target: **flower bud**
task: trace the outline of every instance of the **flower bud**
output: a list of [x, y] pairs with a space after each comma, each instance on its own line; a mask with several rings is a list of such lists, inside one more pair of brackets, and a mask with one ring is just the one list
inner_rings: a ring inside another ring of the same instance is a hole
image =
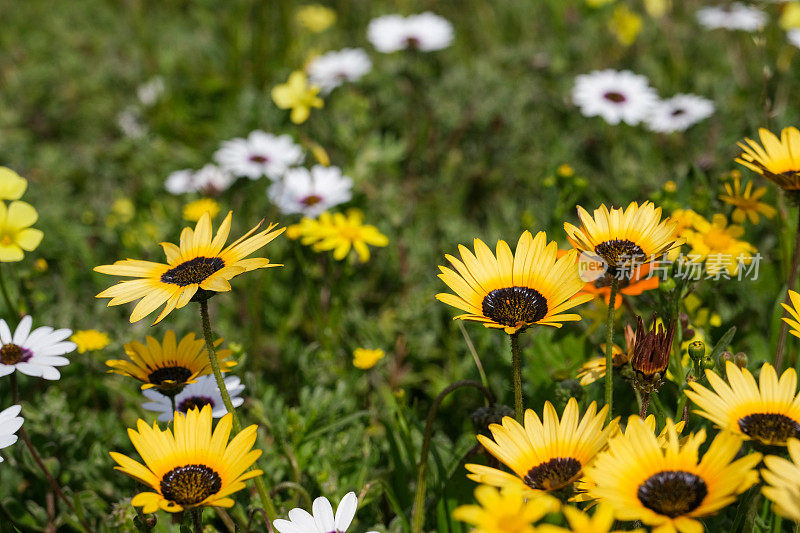
[[717, 361], [717, 368], [719, 372], [723, 377], [726, 375], [725, 370], [726, 363], [729, 361], [733, 362], [734, 358], [733, 354], [726, 350], [719, 354]]
[[635, 343], [631, 360], [631, 366], [635, 373], [634, 383], [641, 393], [653, 392], [659, 388], [668, 366], [675, 327], [675, 322], [670, 322], [665, 330], [662, 324], [656, 327], [655, 321], [650, 331], [645, 330], [641, 317], [637, 317], [637, 327], [635, 337]]
[[748, 356], [743, 352], [739, 352], [734, 355], [733, 360], [734, 364], [735, 364], [740, 368], [745, 368], [748, 363]]
[[694, 361], [698, 361], [705, 357], [706, 351], [706, 346], [704, 342], [700, 340], [698, 340], [690, 343], [688, 347], [688, 351], [690, 358]]
[[702, 369], [707, 370], [713, 370], [715, 366], [715, 362], [712, 358], [708, 356], [704, 356], [701, 361], [700, 364]]
[[674, 290], [676, 286], [676, 281], [672, 278], [667, 278], [659, 282], [659, 290], [666, 293], [670, 292]]

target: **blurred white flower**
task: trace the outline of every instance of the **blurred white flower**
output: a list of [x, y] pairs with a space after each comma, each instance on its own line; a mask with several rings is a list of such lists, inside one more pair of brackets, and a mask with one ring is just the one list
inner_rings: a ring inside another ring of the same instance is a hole
[[285, 214], [302, 214], [308, 217], [314, 218], [330, 208], [349, 201], [352, 197], [353, 182], [349, 177], [343, 176], [341, 170], [334, 166], [327, 167], [320, 165], [316, 165], [309, 170], [305, 168], [298, 168], [290, 169], [284, 176], [283, 180], [273, 183], [268, 190], [268, 195], [271, 201]]
[[326, 497], [317, 497], [312, 504], [313, 515], [300, 508], [294, 508], [288, 512], [289, 520], [278, 519], [273, 522], [275, 529], [280, 533], [345, 533], [350, 525], [355, 515], [358, 501], [354, 492], [349, 492], [341, 500], [334, 515], [331, 504]]
[[141, 138], [146, 134], [147, 130], [146, 126], [142, 122], [139, 112], [134, 108], [126, 108], [117, 115], [117, 125], [122, 133], [127, 137], [135, 139]]
[[320, 87], [323, 93], [327, 93], [345, 82], [351, 82], [356, 81], [370, 71], [372, 64], [364, 49], [346, 48], [339, 51], [331, 51], [313, 59], [307, 67], [310, 82]]
[[607, 69], [577, 76], [572, 93], [573, 103], [578, 106], [584, 116], [601, 116], [607, 123], [615, 125], [622, 121], [630, 125], [635, 125], [645, 119], [658, 100], [656, 92], [650, 85], [646, 77], [627, 71], [618, 71]]
[[378, 51], [385, 53], [389, 53], [405, 49], [415, 49], [423, 51], [433, 51], [447, 48], [452, 43], [454, 35], [452, 24], [445, 19], [430, 12], [425, 12], [420, 14], [403, 17], [399, 15], [387, 15], [371, 20], [368, 26], [367, 35], [369, 40]]
[[[175, 405], [178, 412], [185, 413], [194, 408], [200, 409], [206, 405], [210, 405], [212, 409], [212, 415], [215, 419], [225, 415], [227, 411], [213, 375], [204, 375], [196, 378], [196, 382], [188, 384], [180, 393], [175, 396]], [[169, 397], [158, 392], [155, 388], [142, 390], [143, 394], [149, 401], [142, 404], [142, 408], [159, 413], [158, 420], [162, 422], [172, 421], [174, 415], [171, 402]], [[230, 395], [233, 406], [238, 408], [245, 400], [239, 396], [245, 387], [237, 376], [227, 376], [225, 380], [226, 387]]]
[[54, 367], [69, 365], [69, 359], [60, 356], [76, 350], [76, 344], [66, 340], [73, 332], [69, 329], [57, 329], [47, 326], [43, 326], [31, 331], [32, 323], [32, 316], [26, 315], [20, 322], [13, 335], [5, 320], [0, 319], [0, 377], [8, 375], [17, 370], [24, 374], [49, 380], [56, 380], [60, 378], [60, 372]]
[[[24, 419], [18, 416], [21, 410], [21, 405], [14, 405], [0, 412], [0, 449], [5, 448], [15, 443], [18, 439], [16, 433], [23, 424]], [[0, 456], [0, 462], [3, 462], [3, 458]]]
[[720, 28], [733, 30], [756, 31], [765, 25], [767, 21], [767, 17], [765, 13], [754, 7], [744, 5], [738, 2], [735, 2], [729, 5], [708, 7], [699, 9], [696, 14], [697, 19], [700, 24], [710, 29], [716, 29]]
[[789, 42], [796, 47], [800, 48], [800, 29], [794, 28], [796, 29], [791, 29], [786, 32], [786, 35]]
[[185, 169], [173, 172], [168, 176], [164, 186], [168, 192], [175, 195], [193, 192], [201, 192], [207, 195], [215, 195], [229, 188], [235, 180], [234, 176], [230, 173], [213, 164], [208, 164], [197, 171]]
[[291, 166], [299, 165], [303, 161], [304, 157], [301, 147], [294, 143], [289, 135], [276, 136], [259, 130], [250, 133], [247, 139], [237, 138], [223, 142], [221, 147], [214, 155], [215, 161], [224, 169], [236, 176], [244, 176], [254, 180], [264, 175], [273, 180], [279, 179]]
[[164, 92], [165, 88], [164, 80], [161, 76], [157, 76], [142, 84], [139, 85], [136, 92], [139, 100], [144, 106], [151, 106], [157, 102], [157, 101]]
[[671, 98], [659, 101], [652, 109], [646, 120], [646, 125], [651, 131], [667, 133], [678, 131], [684, 131], [694, 124], [711, 116], [714, 111], [714, 103], [706, 98], [690, 94], [680, 94]]

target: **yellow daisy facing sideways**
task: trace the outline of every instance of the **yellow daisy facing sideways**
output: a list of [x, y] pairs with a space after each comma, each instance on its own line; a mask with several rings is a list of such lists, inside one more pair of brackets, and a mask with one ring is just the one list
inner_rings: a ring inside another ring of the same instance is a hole
[[202, 410], [192, 409], [186, 414], [175, 412], [173, 429], [161, 430], [155, 422], [151, 427], [143, 420], [138, 420], [137, 430], [129, 429], [128, 434], [135, 448], [143, 460], [142, 464], [120, 453], [110, 452], [111, 457], [119, 464], [115, 468], [151, 488], [156, 492], [141, 492], [132, 499], [131, 504], [142, 509], [144, 513], [153, 513], [160, 509], [173, 513], [201, 506], [232, 507], [235, 502], [229, 496], [245, 487], [244, 481], [262, 474], [260, 470], [246, 471], [261, 454], [261, 450], [252, 450], [255, 443], [257, 426], [252, 425], [242, 430], [228, 443], [232, 425], [232, 415], [228, 414], [221, 418], [212, 432], [212, 410], [210, 405], [205, 405]]
[[737, 144], [744, 151], [735, 161], [743, 165], [768, 179], [786, 191], [792, 193], [800, 192], [800, 131], [794, 127], [782, 129], [780, 139], [769, 130], [762, 128], [758, 130], [763, 147], [756, 142], [748, 138]]
[[766, 445], [784, 446], [789, 438], [800, 438], [800, 395], [797, 391], [797, 374], [793, 368], [787, 369], [779, 379], [773, 366], [767, 362], [761, 367], [758, 384], [750, 372], [729, 361], [725, 364], [728, 383], [712, 370], [706, 370], [706, 376], [713, 391], [695, 382], [689, 383], [693, 391], [686, 391], [687, 396], [699, 409], [694, 411], [723, 429], [739, 434], [742, 438], [755, 440]]
[[456, 294], [440, 293], [436, 295], [437, 300], [467, 312], [454, 318], [484, 323], [485, 327], [502, 329], [510, 335], [534, 325], [561, 327], [563, 322], [580, 320], [579, 314], [565, 314], [564, 312], [591, 299], [589, 294], [577, 295], [585, 283], [580, 279], [574, 250], [557, 259], [558, 248], [554, 241], [547, 243], [546, 232], [538, 232], [534, 237], [526, 230], [519, 239], [514, 254], [504, 240], [498, 242], [495, 256], [484, 242], [478, 239], [474, 241], [474, 254], [463, 245], [459, 246], [461, 260], [451, 255], [444, 256], [456, 270], [441, 266], [439, 277]]
[[583, 476], [583, 471], [605, 445], [608, 437], [617, 430], [617, 418], [603, 428], [608, 408], [604, 406], [598, 413], [595, 402], [591, 403], [583, 417], [579, 413], [577, 401], [571, 397], [560, 420], [551, 402], [545, 402], [542, 420], [531, 408], [525, 411], [523, 426], [510, 417], [503, 417], [501, 425], [493, 424], [489, 426], [493, 439], [478, 434], [477, 438], [487, 451], [512, 470], [514, 474], [484, 465], [467, 464], [468, 477], [476, 482], [498, 487], [512, 487], [534, 496], [568, 487]]
[[[542, 524], [536, 529], [536, 533], [610, 533], [615, 521], [613, 507], [602, 502], [596, 509], [591, 518], [588, 513], [571, 506], [562, 507], [562, 511], [568, 523], [569, 528], [565, 528], [549, 524]], [[636, 529], [634, 530], [624, 530], [629, 533], [632, 531], [636, 533], [644, 533], [643, 529]], [[613, 533], [623, 533], [623, 530], [614, 530]]]
[[[130, 360], [110, 360], [105, 363], [112, 369], [108, 372], [129, 376], [142, 382], [141, 389], [155, 388], [164, 395], [173, 396], [181, 391], [185, 385], [195, 382], [197, 377], [210, 374], [212, 370], [203, 339], [195, 339], [194, 333], [189, 333], [181, 339], [180, 343], [176, 343], [175, 331], [169, 330], [165, 335], [162, 343], [148, 335], [145, 344], [135, 341], [125, 344], [124, 349]], [[233, 353], [230, 349], [217, 350], [221, 372], [227, 372], [238, 363], [229, 359]], [[213, 343], [217, 346], [222, 343], [223, 339], [218, 339]]]
[[741, 187], [740, 176], [734, 178], [733, 187], [729, 182], [724, 185], [727, 194], [718, 196], [722, 201], [735, 207], [731, 217], [735, 223], [740, 224], [744, 222], [745, 218], [749, 219], [752, 224], [758, 224], [761, 214], [770, 219], [774, 217], [777, 212], [775, 208], [759, 200], [767, 193], [767, 187], [760, 187], [753, 191], [753, 183], [749, 180], [742, 191]]
[[585, 474], [591, 485], [590, 495], [599, 501], [611, 505], [617, 518], [621, 520], [639, 520], [659, 533], [680, 531], [686, 533], [702, 533], [703, 526], [696, 518], [712, 515], [735, 501], [736, 497], [758, 481], [758, 472], [754, 469], [761, 459], [761, 453], [752, 453], [734, 461], [741, 446], [741, 436], [728, 432], [720, 432], [699, 461], [699, 448], [706, 439], [705, 430], [690, 435], [681, 443], [675, 426], [668, 420], [666, 446], [659, 443], [652, 428], [634, 414], [629, 419], [624, 433], [608, 440], [608, 449], [600, 453]]
[[463, 505], [455, 509], [452, 514], [454, 519], [471, 524], [471, 533], [535, 533], [539, 531], [533, 524], [543, 518], [546, 514], [558, 511], [559, 503], [555, 498], [547, 497], [531, 498], [527, 497], [521, 492], [511, 487], [505, 487], [499, 490], [490, 486], [482, 485], [475, 489], [475, 497], [477, 504]]
[[577, 250], [600, 256], [612, 270], [621, 267], [644, 264], [657, 258], [684, 242], [675, 235], [677, 224], [669, 218], [661, 219], [662, 210], [648, 201], [639, 206], [636, 202], [631, 202], [626, 209], [616, 208], [609, 209], [603, 204], [591, 215], [579, 205], [577, 209], [581, 224], [580, 228], [565, 222], [564, 227], [569, 241]]
[[97, 266], [94, 270], [101, 273], [138, 279], [120, 282], [98, 294], [96, 298], [111, 298], [108, 307], [139, 300], [130, 317], [131, 324], [154, 312], [161, 304], [166, 304], [154, 323], [158, 323], [174, 309], [183, 307], [191, 301], [201, 301], [219, 292], [231, 291], [229, 280], [238, 275], [255, 269], [282, 266], [278, 264], [271, 264], [267, 258], [245, 258], [268, 243], [283, 232], [285, 228], [273, 230], [277, 224], [271, 224], [263, 231], [256, 233], [261, 223], [223, 249], [230, 231], [232, 211], [226, 216], [212, 240], [212, 228], [209, 213], [203, 213], [194, 230], [184, 227], [180, 237], [180, 246], [166, 242], [161, 243], [167, 259], [167, 264], [148, 261], [127, 259], [116, 262], [112, 265]]
[[760, 471], [766, 485], [762, 487], [762, 493], [773, 502], [773, 510], [780, 515], [800, 523], [800, 440], [794, 439], [788, 439], [787, 446], [790, 460], [781, 457], [769, 455], [764, 458], [764, 464], [767, 468]]
[[789, 313], [790, 317], [784, 317], [781, 319], [788, 324], [790, 328], [789, 333], [800, 338], [800, 294], [790, 289], [788, 293], [790, 300], [791, 306], [781, 302], [781, 304], [785, 310]]

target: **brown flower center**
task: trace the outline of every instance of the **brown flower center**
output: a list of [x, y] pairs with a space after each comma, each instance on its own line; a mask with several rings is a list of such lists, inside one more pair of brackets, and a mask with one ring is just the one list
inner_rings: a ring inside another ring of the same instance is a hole
[[642, 505], [659, 514], [673, 518], [687, 514], [699, 507], [708, 492], [706, 483], [703, 479], [693, 473], [682, 471], [661, 471], [651, 476], [640, 485], [637, 492], [637, 496]]
[[612, 267], [641, 263], [647, 258], [641, 247], [629, 240], [623, 239], [615, 239], [600, 243], [595, 248], [595, 252], [599, 255]]
[[159, 368], [149, 374], [148, 378], [149, 382], [157, 386], [183, 384], [191, 377], [192, 371], [186, 367], [178, 366], [172, 366]]
[[315, 195], [309, 195], [299, 201], [305, 206], [309, 207], [313, 206], [319, 203], [323, 200], [321, 196]]
[[0, 347], [0, 364], [9, 365], [14, 365], [21, 362], [27, 362], [33, 355], [32, 351], [12, 343], [8, 343]]
[[253, 155], [248, 159], [252, 162], [260, 164], [264, 164], [268, 162], [269, 160], [266, 156], [260, 155]]
[[611, 91], [606, 93], [602, 96], [606, 99], [614, 103], [623, 103], [628, 99], [624, 95], [618, 92]]
[[193, 396], [183, 399], [177, 406], [177, 410], [181, 412], [186, 413], [192, 409], [203, 409], [201, 408], [209, 404], [212, 408], [215, 406], [212, 398], [205, 396]]
[[184, 262], [174, 267], [163, 274], [160, 279], [163, 282], [177, 285], [181, 287], [200, 283], [225, 266], [224, 260], [219, 257], [197, 257]]
[[182, 506], [192, 506], [200, 503], [210, 496], [220, 491], [222, 484], [219, 474], [207, 466], [198, 464], [191, 464], [185, 466], [177, 467], [165, 474], [161, 480], [160, 487], [163, 497]]
[[570, 484], [580, 475], [582, 468], [581, 462], [573, 458], [554, 458], [532, 468], [525, 476], [523, 480], [525, 484], [534, 489], [549, 491], [562, 488]]
[[791, 437], [800, 438], [800, 424], [796, 421], [784, 415], [775, 413], [756, 413], [740, 418], [738, 422], [739, 427], [742, 432], [751, 437], [766, 443], [782, 443]]
[[529, 325], [535, 323], [545, 317], [548, 311], [547, 301], [542, 294], [533, 288], [513, 286], [493, 290], [484, 297], [482, 304], [482, 311], [485, 316], [504, 326]]

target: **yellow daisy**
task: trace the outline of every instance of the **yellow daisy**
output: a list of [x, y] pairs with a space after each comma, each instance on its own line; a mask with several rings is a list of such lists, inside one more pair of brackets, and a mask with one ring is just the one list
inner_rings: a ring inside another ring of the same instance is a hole
[[314, 85], [309, 85], [306, 74], [302, 70], [298, 70], [291, 73], [286, 83], [275, 86], [272, 90], [272, 96], [273, 100], [278, 107], [282, 109], [291, 109], [290, 118], [293, 123], [298, 124], [305, 122], [309, 117], [311, 108], [323, 108], [323, 100], [317, 96], [321, 87]]
[[759, 214], [763, 214], [766, 218], [771, 219], [777, 212], [775, 208], [758, 200], [767, 192], [767, 187], [760, 187], [753, 191], [752, 182], [748, 181], [743, 191], [741, 188], [740, 179], [737, 175], [734, 179], [733, 187], [729, 182], [724, 185], [727, 194], [718, 196], [722, 201], [735, 207], [731, 217], [733, 221], [740, 225], [747, 217], [752, 224], [757, 224], [760, 219]]
[[155, 422], [152, 427], [142, 420], [138, 420], [137, 430], [128, 429], [129, 437], [144, 463], [140, 463], [120, 453], [109, 452], [119, 466], [114, 467], [156, 491], [139, 493], [132, 500], [132, 505], [143, 508], [143, 513], [153, 513], [160, 509], [170, 512], [204, 506], [231, 507], [235, 503], [229, 496], [245, 487], [244, 481], [262, 474], [260, 470], [247, 470], [261, 454], [261, 450], [252, 450], [256, 437], [257, 425], [251, 425], [240, 432], [228, 443], [232, 424], [232, 414], [227, 414], [218, 422], [212, 434], [212, 408], [207, 405], [200, 410], [194, 409], [185, 414], [176, 411], [173, 429], [161, 430]]
[[[590, 360], [585, 363], [579, 368], [576, 376], [581, 386], [587, 386], [605, 376], [606, 368], [606, 362], [605, 357], [598, 357]], [[615, 369], [623, 366], [629, 362], [633, 353], [633, 349], [635, 345], [635, 334], [630, 324], [627, 324], [624, 330], [627, 351], [623, 351], [621, 347], [612, 343], [612, 361]], [[601, 344], [600, 348], [604, 353], [606, 348], [606, 344]]]
[[14, 262], [21, 261], [24, 256], [24, 251], [32, 251], [37, 248], [43, 237], [43, 232], [31, 227], [38, 219], [38, 214], [34, 207], [24, 201], [12, 201], [8, 206], [0, 200], [0, 262]]
[[212, 219], [216, 217], [220, 210], [219, 204], [213, 198], [201, 198], [185, 205], [182, 212], [183, 218], [188, 221], [197, 222], [201, 218], [203, 214], [207, 212]]
[[467, 463], [468, 477], [476, 482], [498, 487], [512, 487], [532, 496], [569, 487], [582, 476], [584, 470], [604, 446], [610, 434], [617, 430], [617, 418], [604, 428], [607, 410], [607, 405], [598, 412], [593, 401], [582, 418], [579, 413], [577, 401], [570, 397], [560, 422], [554, 408], [550, 402], [545, 403], [542, 421], [530, 408], [525, 413], [523, 426], [510, 417], [502, 418], [502, 425], [492, 424], [488, 427], [494, 440], [482, 435], [476, 436], [486, 450], [513, 471], [515, 475], [487, 466]]
[[0, 166], [0, 200], [19, 200], [24, 193], [27, 187], [27, 180], [9, 168]]
[[687, 258], [694, 262], [705, 261], [705, 269], [710, 274], [716, 274], [726, 270], [731, 275], [736, 275], [741, 265], [751, 264], [752, 254], [758, 251], [749, 242], [740, 239], [744, 233], [744, 229], [738, 225], [728, 225], [727, 218], [722, 214], [715, 214], [712, 218], [712, 222], [702, 219], [695, 220], [694, 230], [684, 230], [683, 235], [686, 243], [692, 248]]
[[317, 252], [333, 250], [333, 257], [337, 260], [344, 260], [353, 248], [362, 263], [367, 262], [370, 257], [369, 246], [383, 247], [388, 245], [388, 238], [384, 235], [373, 225], [363, 224], [363, 212], [357, 209], [349, 209], [346, 215], [339, 213], [331, 214], [327, 212], [321, 213], [318, 219], [304, 218], [297, 224], [290, 226], [287, 230], [287, 236], [292, 239], [300, 239], [303, 245], [310, 246]]
[[486, 327], [502, 329], [510, 335], [536, 324], [561, 327], [562, 322], [581, 320], [579, 315], [562, 313], [591, 299], [590, 294], [576, 295], [585, 286], [578, 274], [575, 251], [571, 251], [557, 260], [557, 244], [553, 241], [548, 244], [546, 234], [541, 231], [534, 237], [526, 230], [520, 237], [513, 255], [506, 241], [500, 240], [496, 248], [496, 257], [479, 238], [474, 241], [474, 254], [463, 245], [459, 246], [461, 260], [449, 255], [445, 255], [455, 270], [440, 266], [439, 278], [447, 284], [456, 294], [440, 293], [435, 296], [438, 300], [467, 312], [454, 318], [482, 322]]
[[782, 130], [780, 139], [768, 130], [763, 128], [758, 130], [763, 147], [756, 142], [748, 138], [737, 144], [744, 151], [735, 161], [762, 175], [786, 191], [796, 193], [800, 191], [800, 131], [793, 126]]
[[[604, 503], [599, 505], [594, 513], [591, 517], [585, 512], [574, 507], [568, 506], [561, 508], [570, 528], [565, 528], [549, 524], [542, 524], [536, 529], [536, 533], [609, 533], [615, 522], [613, 507]], [[616, 530], [612, 533], [622, 533], [623, 530]], [[637, 532], [644, 532], [641, 529], [631, 530]]]
[[546, 496], [533, 498], [527, 497], [520, 491], [508, 486], [499, 490], [490, 486], [482, 485], [475, 489], [475, 497], [478, 504], [460, 506], [453, 511], [452, 515], [454, 519], [471, 524], [471, 533], [535, 533], [539, 531], [532, 525], [549, 513], [558, 511], [559, 505], [558, 501], [554, 498]]
[[118, 261], [111, 265], [97, 266], [94, 270], [101, 273], [141, 279], [120, 282], [97, 295], [98, 298], [111, 298], [109, 306], [118, 305], [141, 299], [130, 316], [130, 322], [135, 322], [150, 314], [160, 306], [166, 304], [154, 323], [158, 323], [175, 308], [182, 308], [191, 301], [201, 301], [210, 297], [216, 292], [231, 291], [229, 280], [238, 275], [255, 269], [282, 266], [278, 264], [270, 264], [267, 258], [245, 258], [268, 243], [283, 232], [284, 228], [272, 231], [276, 224], [271, 224], [263, 231], [255, 233], [261, 223], [223, 249], [230, 230], [232, 215], [230, 211], [213, 238], [210, 216], [206, 211], [200, 218], [194, 230], [188, 227], [183, 229], [180, 238], [180, 246], [166, 242], [161, 243], [168, 264], [130, 259]]
[[357, 368], [364, 370], [367, 370], [371, 368], [381, 359], [385, 356], [385, 352], [381, 349], [374, 349], [356, 348], [353, 353], [353, 365]]
[[784, 303], [781, 304], [790, 315], [790, 317], [784, 317], [781, 319], [788, 324], [790, 328], [789, 333], [800, 338], [800, 294], [790, 289], [788, 293], [791, 302], [791, 306]]
[[693, 391], [686, 391], [687, 396], [700, 409], [696, 411], [699, 415], [710, 420], [722, 428], [768, 445], [785, 445], [788, 438], [800, 438], [800, 396], [797, 392], [797, 375], [793, 368], [787, 369], [779, 380], [773, 366], [767, 362], [762, 366], [758, 384], [748, 369], [742, 369], [728, 360], [726, 366], [727, 384], [717, 373], [706, 369], [706, 375], [713, 391], [695, 382], [689, 383]]
[[76, 344], [79, 353], [84, 353], [88, 351], [96, 351], [105, 348], [110, 342], [109, 334], [95, 330], [77, 330], [69, 339]]
[[758, 473], [754, 467], [760, 462], [761, 454], [754, 453], [733, 461], [741, 446], [741, 437], [729, 432], [722, 432], [717, 436], [699, 462], [699, 447], [706, 439], [705, 431], [690, 435], [681, 443], [674, 425], [668, 422], [666, 447], [660, 444], [652, 428], [635, 414], [629, 418], [625, 432], [609, 440], [607, 450], [600, 453], [585, 475], [593, 484], [589, 495], [600, 501], [611, 505], [617, 518], [623, 520], [639, 520], [660, 533], [679, 531], [689, 533], [702, 533], [703, 527], [695, 518], [711, 515], [735, 501], [736, 497], [758, 481]]
[[761, 488], [763, 495], [773, 502], [773, 508], [776, 513], [796, 522], [800, 522], [800, 440], [792, 438], [788, 440], [787, 444], [790, 460], [777, 456], [769, 455], [764, 458], [764, 464], [767, 468], [760, 471], [766, 485]]
[[563, 224], [571, 245], [580, 251], [598, 255], [606, 262], [611, 270], [636, 264], [643, 264], [656, 259], [664, 253], [682, 244], [682, 240], [674, 236], [677, 224], [668, 217], [661, 221], [661, 208], [657, 208], [650, 202], [645, 202], [640, 206], [635, 202], [631, 202], [627, 208], [609, 209], [604, 205], [595, 210], [593, 216], [580, 206], [577, 207], [581, 224], [580, 228], [568, 223]]
[[[187, 334], [177, 344], [175, 332], [169, 329], [165, 335], [162, 343], [148, 335], [145, 344], [135, 341], [125, 344], [124, 349], [129, 360], [110, 360], [105, 363], [112, 369], [108, 372], [129, 376], [142, 382], [141, 389], [155, 388], [164, 395], [173, 396], [181, 391], [186, 384], [195, 382], [197, 377], [213, 373], [203, 339], [195, 339], [194, 333]], [[238, 363], [229, 359], [232, 354], [230, 349], [216, 350], [222, 372], [227, 372]], [[222, 343], [223, 339], [218, 339], [213, 343], [217, 346]]]

